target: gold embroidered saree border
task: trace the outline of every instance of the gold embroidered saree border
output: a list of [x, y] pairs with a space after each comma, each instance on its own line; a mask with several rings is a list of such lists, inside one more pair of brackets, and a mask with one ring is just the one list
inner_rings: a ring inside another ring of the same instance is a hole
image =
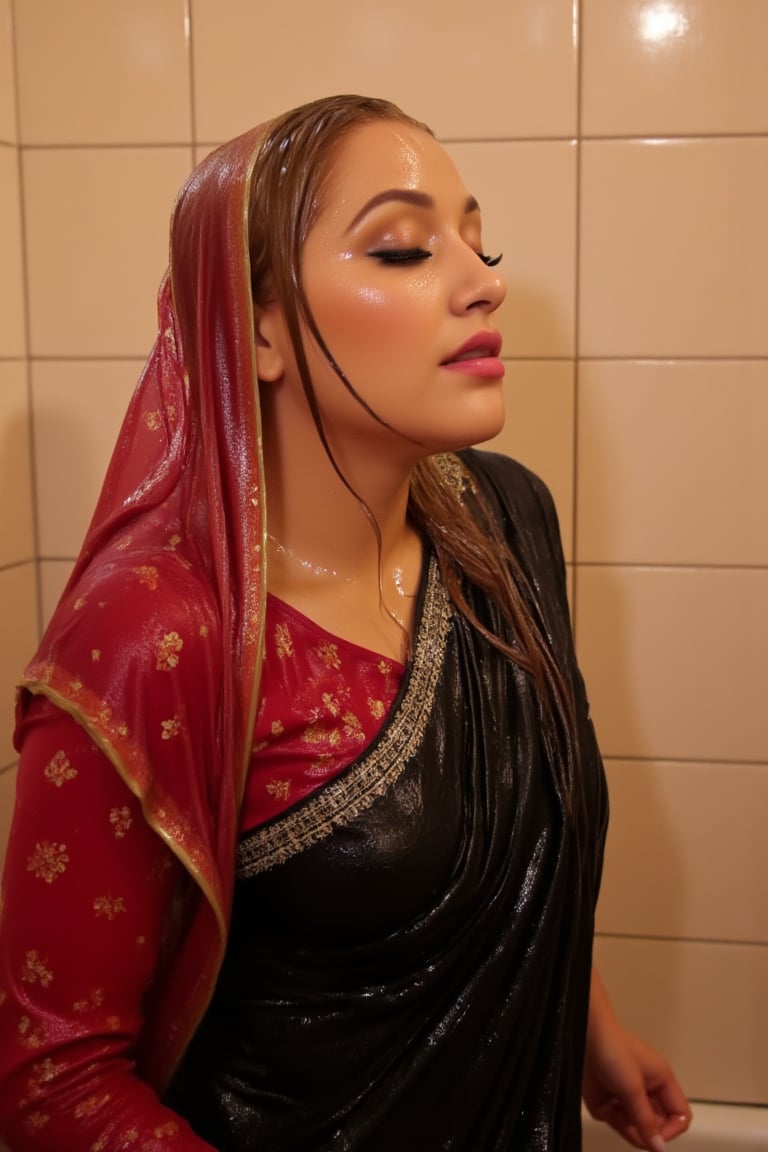
[[251, 831], [238, 846], [236, 876], [241, 879], [251, 877], [282, 863], [331, 835], [334, 829], [348, 825], [388, 790], [398, 778], [423, 737], [442, 671], [452, 612], [449, 599], [441, 580], [436, 559], [431, 556], [423, 609], [418, 628], [412, 666], [403, 699], [371, 752], [307, 800], [268, 824]]

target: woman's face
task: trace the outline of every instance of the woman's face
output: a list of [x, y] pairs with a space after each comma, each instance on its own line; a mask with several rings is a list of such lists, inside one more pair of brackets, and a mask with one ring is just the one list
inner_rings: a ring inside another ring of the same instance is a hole
[[445, 151], [428, 134], [401, 122], [377, 121], [355, 128], [339, 143], [321, 211], [308, 236], [303, 250], [302, 275], [309, 306], [330, 353], [359, 395], [396, 433], [386, 430], [351, 397], [310, 335], [304, 337], [317, 399], [332, 444], [343, 449], [350, 434], [363, 447], [382, 445], [416, 455], [467, 446], [497, 434], [504, 421], [499, 337], [492, 319], [507, 290], [497, 270], [484, 263], [479, 209]]

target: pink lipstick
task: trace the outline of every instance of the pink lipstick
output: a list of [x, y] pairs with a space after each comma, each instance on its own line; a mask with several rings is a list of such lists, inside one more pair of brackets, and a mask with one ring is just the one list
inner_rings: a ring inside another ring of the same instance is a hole
[[470, 338], [441, 363], [441, 367], [454, 371], [486, 379], [498, 379], [504, 375], [504, 365], [499, 357], [502, 342], [499, 333], [495, 331], [481, 331]]

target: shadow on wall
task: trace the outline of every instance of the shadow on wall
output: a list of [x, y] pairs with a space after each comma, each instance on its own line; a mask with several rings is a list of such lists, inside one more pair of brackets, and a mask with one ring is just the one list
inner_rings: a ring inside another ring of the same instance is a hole
[[[0, 666], [0, 773], [16, 761], [11, 742], [13, 719], [14, 689], [19, 673], [34, 649], [38, 634], [38, 619], [35, 551], [30, 483], [29, 442], [25, 391], [19, 393], [19, 410], [11, 414], [5, 425], [6, 433], [0, 444], [0, 576], [2, 583]], [[4, 816], [0, 812], [0, 827]]]

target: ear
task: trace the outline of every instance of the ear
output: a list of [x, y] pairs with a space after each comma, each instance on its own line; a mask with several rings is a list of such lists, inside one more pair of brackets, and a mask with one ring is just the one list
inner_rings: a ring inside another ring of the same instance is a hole
[[272, 383], [279, 381], [284, 375], [286, 366], [286, 351], [290, 344], [282, 312], [277, 303], [272, 301], [264, 305], [256, 306], [254, 310], [255, 342], [256, 368], [259, 382]]

